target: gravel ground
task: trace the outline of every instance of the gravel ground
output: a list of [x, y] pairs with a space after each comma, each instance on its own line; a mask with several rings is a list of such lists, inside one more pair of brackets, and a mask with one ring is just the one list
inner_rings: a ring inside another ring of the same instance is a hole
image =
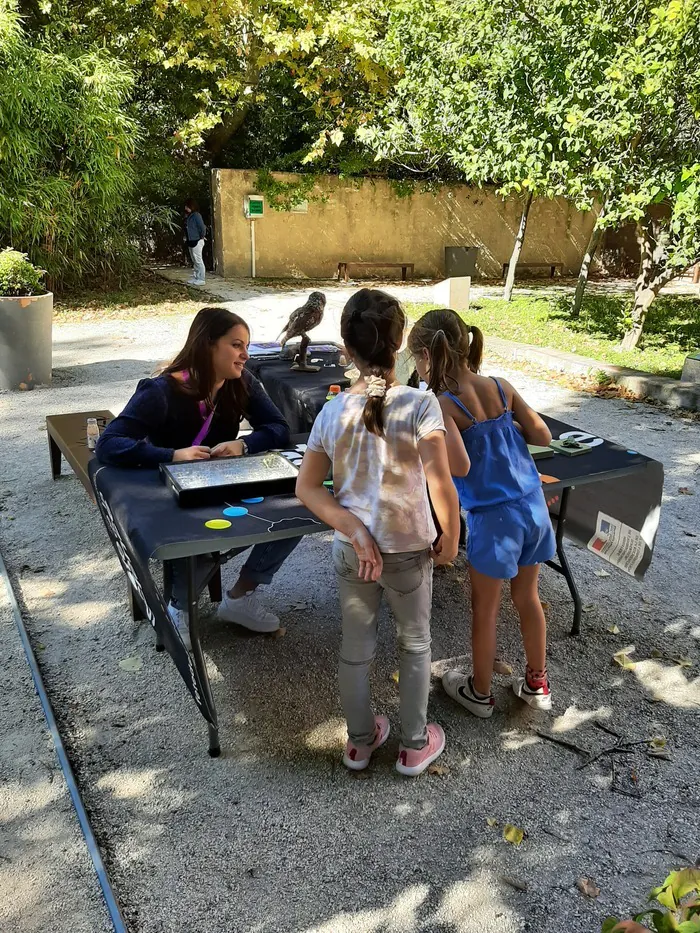
[[[605, 566], [580, 548], [569, 551], [588, 610], [581, 640], [567, 636], [572, 611], [563, 580], [546, 570], [541, 584], [550, 624], [550, 668], [556, 709], [548, 717], [519, 706], [504, 677], [496, 678], [497, 712], [491, 721], [476, 720], [447, 701], [436, 678], [430, 712], [447, 729], [448, 747], [441, 772], [408, 781], [392, 771], [397, 742], [393, 737], [362, 777], [351, 776], [338, 764], [344, 735], [335, 680], [339, 613], [328, 536], [308, 537], [296, 550], [265, 595], [288, 629], [284, 639], [242, 637], [209, 617], [204, 644], [221, 724], [222, 758], [213, 761], [206, 755], [206, 729], [169, 658], [154, 651], [150, 627], [129, 620], [124, 578], [98, 515], [75, 476], [50, 479], [44, 424], [45, 414], [104, 407], [119, 411], [139, 378], [179, 347], [190, 320], [169, 319], [60, 325], [55, 331], [56, 378], [51, 389], [0, 395], [0, 436], [4, 444], [0, 545], [28, 611], [28, 625], [51, 696], [113, 883], [132, 931], [140, 933], [391, 933], [590, 932], [611, 912], [630, 913], [671, 868], [700, 856], [700, 792], [697, 779], [700, 727], [700, 612], [698, 608], [700, 423], [647, 406], [588, 397], [520, 372], [509, 374], [534, 406], [664, 461], [666, 486], [656, 554], [643, 585], [613, 570], [603, 579], [594, 573]], [[28, 758], [23, 771], [18, 751], [0, 800], [11, 833], [23, 840], [54, 838], [54, 820], [72, 821], [55, 781], [41, 793], [41, 813], [23, 801], [46, 775], [39, 762], [51, 758], [10, 625], [0, 627], [10, 684], [0, 705]], [[85, 858], [78, 858], [75, 832], [67, 831], [64, 853], [53, 846], [26, 852], [34, 861], [33, 909], [61, 913], [61, 921], [10, 929], [58, 931], [71, 910], [74, 930], [104, 928]], [[436, 579], [433, 643], [434, 676], [468, 650], [466, 573], [460, 564]], [[579, 754], [540, 738], [534, 730], [543, 727], [593, 753], [615, 741], [593, 724], [597, 718], [629, 740], [665, 735], [672, 760], [650, 759], [642, 746], [615, 758], [616, 782], [636, 798], [611, 790], [611, 755], [582, 768]], [[230, 303], [252, 322], [254, 339], [271, 339], [298, 296], [258, 289]], [[377, 704], [397, 723], [396, 655], [389, 620], [385, 618], [374, 676]], [[511, 607], [504, 599], [500, 636], [502, 656], [518, 670], [524, 662]], [[23, 857], [0, 863], [6, 886], [17, 889], [16, 906], [29, 873]], [[637, 667], [625, 672], [611, 662], [614, 651], [634, 642]], [[506, 822], [526, 830], [518, 848], [501, 838]], [[592, 900], [575, 889], [579, 878], [592, 878], [602, 893]], [[59, 900], [53, 884], [62, 871], [75, 908]], [[329, 313], [328, 339], [344, 294], [338, 288]], [[132, 673], [118, 667], [125, 657], [139, 657], [142, 668]], [[690, 669], [674, 663], [681, 655], [691, 657]]]

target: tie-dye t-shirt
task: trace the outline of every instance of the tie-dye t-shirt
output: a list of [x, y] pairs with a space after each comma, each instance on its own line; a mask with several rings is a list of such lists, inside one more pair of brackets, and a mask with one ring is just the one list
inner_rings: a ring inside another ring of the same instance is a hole
[[325, 452], [332, 462], [335, 499], [362, 521], [383, 553], [399, 553], [423, 550], [431, 546], [436, 534], [427, 493], [426, 482], [418, 450], [418, 442], [436, 431], [445, 431], [442, 413], [437, 399], [432, 393], [397, 385], [387, 390], [384, 407], [385, 437], [379, 437], [365, 429], [362, 414], [366, 399], [364, 395], [345, 392], [324, 406], [315, 421], [308, 442], [310, 450]]

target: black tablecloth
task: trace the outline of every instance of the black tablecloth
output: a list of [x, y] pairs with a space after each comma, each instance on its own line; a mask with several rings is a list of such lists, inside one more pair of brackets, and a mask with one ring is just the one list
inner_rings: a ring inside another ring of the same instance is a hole
[[[286, 419], [293, 435], [308, 433], [318, 413], [325, 402], [329, 387], [333, 384], [340, 385], [342, 389], [350, 385], [344, 374], [348, 366], [322, 365], [318, 373], [303, 373], [291, 371], [291, 360], [257, 360], [251, 357], [246, 366], [263, 384], [271, 399]], [[325, 352], [314, 352], [309, 354], [309, 358], [322, 359], [325, 364], [338, 355]]]

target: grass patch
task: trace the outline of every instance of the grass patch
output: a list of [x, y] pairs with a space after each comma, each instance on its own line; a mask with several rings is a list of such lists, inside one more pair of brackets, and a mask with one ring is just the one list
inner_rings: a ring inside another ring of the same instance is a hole
[[57, 297], [54, 304], [54, 320], [58, 323], [69, 323], [92, 320], [119, 319], [124, 320], [157, 316], [194, 314], [207, 303], [207, 298], [181, 285], [145, 273], [142, 277], [116, 290], [106, 291], [95, 289], [86, 289], [74, 294], [68, 294]]
[[[619, 349], [618, 344], [625, 327], [625, 319], [631, 308], [631, 297], [593, 295], [585, 298], [580, 319], [572, 321], [569, 309], [572, 298], [551, 296], [518, 296], [508, 303], [498, 299], [479, 299], [476, 307], [462, 315], [466, 321], [481, 328], [485, 335], [487, 350], [489, 335], [524, 343], [566, 351], [593, 358], [602, 362], [675, 378], [680, 376], [685, 356], [700, 349], [700, 298], [676, 295], [660, 296], [652, 304], [646, 323], [643, 348], [629, 351]], [[422, 304], [407, 304], [406, 311], [414, 320], [436, 305]]]

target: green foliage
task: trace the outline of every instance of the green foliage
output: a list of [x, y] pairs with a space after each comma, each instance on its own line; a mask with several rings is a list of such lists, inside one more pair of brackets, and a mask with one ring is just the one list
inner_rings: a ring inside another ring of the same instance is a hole
[[132, 160], [138, 138], [137, 126], [125, 108], [134, 81], [128, 69], [102, 50], [55, 51], [42, 42], [33, 44], [21, 28], [15, 0], [0, 0], [0, 239], [26, 252], [45, 268], [55, 286], [91, 274], [103, 277], [137, 265], [133, 242], [134, 212], [129, 203], [133, 188]]
[[669, 873], [663, 884], [650, 892], [648, 901], [656, 900], [664, 909], [653, 908], [638, 913], [632, 921], [620, 922], [617, 918], [607, 917], [603, 924], [600, 933], [613, 933], [617, 930], [624, 931], [647, 930], [647, 926], [638, 925], [641, 920], [649, 921], [656, 933], [700, 933], [700, 868], [687, 868]]
[[41, 295], [47, 293], [43, 281], [45, 271], [34, 266], [23, 253], [9, 248], [0, 251], [0, 297], [9, 297]]
[[[605, 363], [678, 378], [686, 356], [700, 345], [700, 298], [663, 294], [654, 304], [649, 314], [646, 348], [626, 351], [619, 349], [622, 317], [630, 302], [626, 297], [592, 294], [584, 298], [581, 319], [571, 320], [568, 302], [564, 297], [517, 295], [511, 302], [495, 299], [481, 299], [478, 306], [463, 314], [467, 323], [479, 326], [485, 332], [487, 347], [489, 335], [536, 346], [549, 347], [586, 356]], [[413, 319], [430, 309], [429, 305], [408, 305], [407, 310]]]
[[259, 193], [264, 194], [270, 207], [277, 211], [288, 211], [306, 201], [326, 201], [328, 196], [321, 193], [313, 194], [318, 176], [309, 174], [299, 176], [298, 180], [284, 181], [275, 178], [268, 169], [260, 169], [256, 176], [256, 189]]

